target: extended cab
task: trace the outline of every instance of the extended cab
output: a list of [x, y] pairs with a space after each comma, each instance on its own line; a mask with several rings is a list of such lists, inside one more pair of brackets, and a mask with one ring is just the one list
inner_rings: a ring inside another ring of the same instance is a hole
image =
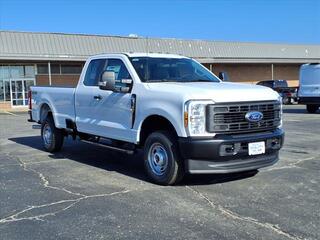
[[146, 172], [155, 183], [167, 185], [180, 181], [185, 173], [228, 173], [249, 171], [272, 165], [277, 162], [279, 149], [283, 146], [284, 133], [282, 129], [282, 110], [281, 99], [275, 91], [261, 86], [223, 82], [195, 60], [180, 55], [130, 53], [126, 54], [107, 54], [90, 57], [86, 62], [76, 88], [32, 86], [30, 96], [30, 120], [41, 124], [41, 134], [45, 150], [52, 152], [60, 150], [65, 136], [71, 135], [76, 139], [77, 135], [82, 141], [133, 154], [138, 149], [143, 148]]

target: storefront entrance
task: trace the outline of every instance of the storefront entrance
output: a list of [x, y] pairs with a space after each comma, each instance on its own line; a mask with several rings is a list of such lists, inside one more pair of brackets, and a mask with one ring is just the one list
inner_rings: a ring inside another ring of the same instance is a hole
[[28, 90], [31, 88], [29, 87], [34, 85], [34, 79], [30, 79], [26, 80], [27, 79], [22, 80], [20, 79], [10, 80], [11, 94], [11, 104], [13, 107], [16, 106], [24, 106], [28, 105]]
[[13, 65], [15, 66], [0, 66], [0, 102], [6, 103], [10, 103], [12, 107], [22, 107], [28, 105], [28, 91], [31, 86], [35, 85], [35, 75], [34, 66], [19, 66]]

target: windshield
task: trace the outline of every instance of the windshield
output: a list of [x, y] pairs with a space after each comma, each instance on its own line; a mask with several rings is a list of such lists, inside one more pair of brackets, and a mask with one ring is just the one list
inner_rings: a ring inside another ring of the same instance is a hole
[[220, 80], [202, 65], [191, 59], [183, 58], [164, 58], [142, 57], [131, 57], [130, 60], [132, 64], [140, 78], [144, 82], [165, 82], [169, 81], [180, 82], [192, 82], [196, 81], [213, 82], [220, 82]]

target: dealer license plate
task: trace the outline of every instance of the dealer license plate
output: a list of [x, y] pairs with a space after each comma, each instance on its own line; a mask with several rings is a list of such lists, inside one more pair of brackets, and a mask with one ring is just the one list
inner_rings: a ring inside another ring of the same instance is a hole
[[249, 155], [253, 155], [264, 154], [265, 152], [265, 142], [261, 141], [263, 142], [257, 142], [249, 143], [248, 145], [248, 149]]

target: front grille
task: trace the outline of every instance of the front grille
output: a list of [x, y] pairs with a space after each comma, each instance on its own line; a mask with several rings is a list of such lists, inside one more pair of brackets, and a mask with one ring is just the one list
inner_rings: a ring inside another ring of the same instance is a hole
[[[237, 103], [219, 104], [213, 104], [207, 106], [207, 116], [206, 127], [208, 132], [213, 133], [228, 133], [247, 132], [258, 131], [271, 130], [276, 128], [280, 125], [281, 121], [281, 117], [280, 113], [281, 109], [280, 103], [276, 101], [271, 102], [255, 102], [236, 104]], [[258, 122], [250, 122], [246, 120], [245, 115], [251, 111], [258, 111], [263, 113], [263, 119]]]

